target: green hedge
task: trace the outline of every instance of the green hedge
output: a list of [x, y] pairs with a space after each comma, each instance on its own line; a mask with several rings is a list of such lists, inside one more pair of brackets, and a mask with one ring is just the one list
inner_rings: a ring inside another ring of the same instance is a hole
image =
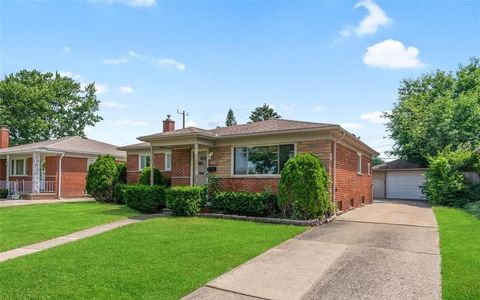
[[259, 216], [270, 215], [274, 213], [276, 209], [276, 196], [266, 193], [231, 192], [225, 191], [227, 192], [215, 192], [212, 198], [212, 209], [214, 212], [221, 213], [250, 216]]
[[164, 208], [165, 206], [165, 188], [161, 186], [132, 185], [124, 185], [120, 188], [123, 192], [123, 197], [127, 206], [131, 208], [139, 211], [145, 213], [152, 213]]
[[175, 215], [186, 216], [190, 216], [200, 211], [206, 201], [206, 188], [202, 186], [178, 186], [167, 189], [166, 193], [166, 197], [167, 207], [173, 211]]
[[128, 189], [129, 185], [125, 184], [117, 184], [114, 189], [113, 196], [113, 200], [115, 203], [122, 204], [126, 204], [126, 190]]
[[[159, 169], [154, 168], [154, 185], [161, 185], [166, 187], [170, 187], [171, 185], [171, 181], [170, 177], [162, 175]], [[149, 167], [145, 167], [140, 175], [139, 184], [147, 185], [150, 185], [150, 176], [151, 168]]]
[[7, 198], [8, 194], [8, 190], [6, 189], [0, 189], [0, 199]]

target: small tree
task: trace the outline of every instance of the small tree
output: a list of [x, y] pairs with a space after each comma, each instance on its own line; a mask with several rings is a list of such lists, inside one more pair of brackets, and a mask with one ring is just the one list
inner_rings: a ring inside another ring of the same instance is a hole
[[117, 164], [117, 168], [119, 173], [118, 183], [125, 184], [127, 180], [127, 167], [125, 162], [121, 162]]
[[380, 165], [384, 163], [384, 159], [383, 161], [379, 156], [375, 156], [374, 158], [373, 156], [372, 162], [373, 166], [375, 166]]
[[256, 108], [255, 109], [251, 114], [249, 118], [252, 122], [256, 122], [273, 119], [279, 119], [282, 117], [275, 112], [273, 108], [271, 108], [266, 102], [264, 105]]
[[315, 155], [308, 153], [300, 154], [295, 157], [288, 160], [281, 173], [281, 178], [279, 186], [279, 192], [278, 203], [283, 215], [290, 216], [295, 219], [309, 219], [323, 217], [327, 212], [329, 208], [329, 197], [328, 188], [329, 182], [327, 173], [320, 161]]
[[[160, 171], [158, 169], [154, 168], [154, 185], [157, 185], [170, 186], [170, 179], [167, 177], [162, 175]], [[149, 167], [145, 167], [142, 172], [139, 180], [139, 184], [146, 185], [150, 185], [150, 176], [151, 168]]]
[[98, 201], [103, 202], [113, 202], [113, 192], [118, 180], [119, 175], [116, 163], [114, 157], [109, 155], [100, 155], [96, 161], [92, 164], [90, 166], [87, 174], [86, 185], [87, 192]]
[[235, 125], [237, 125], [237, 122], [232, 109], [229, 109], [228, 113], [227, 114], [226, 121], [225, 123], [227, 127]]

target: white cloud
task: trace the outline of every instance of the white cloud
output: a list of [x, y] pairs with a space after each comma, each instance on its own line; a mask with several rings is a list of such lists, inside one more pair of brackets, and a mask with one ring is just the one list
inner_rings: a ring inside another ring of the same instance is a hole
[[355, 9], [361, 7], [367, 9], [368, 15], [355, 27], [349, 25], [341, 31], [340, 30], [340, 35], [344, 37], [348, 37], [354, 34], [360, 37], [361, 36], [374, 34], [381, 27], [387, 27], [393, 22], [382, 9], [372, 0], [362, 0], [354, 6]]
[[75, 80], [81, 80], [83, 79], [82, 75], [73, 73], [74, 72], [68, 71], [58, 71], [59, 75], [63, 77], [67, 77], [71, 78]]
[[100, 94], [105, 93], [109, 91], [108, 85], [105, 84], [95, 83], [95, 88], [98, 94]]
[[110, 64], [114, 65], [126, 63], [128, 62], [127, 58], [123, 57], [119, 57], [121, 58], [104, 59], [101, 61], [106, 64]]
[[348, 130], [357, 130], [364, 129], [364, 126], [362, 124], [358, 123], [343, 123], [339, 125]]
[[183, 63], [179, 62], [174, 59], [166, 58], [162, 58], [157, 60], [159, 61], [157, 62], [160, 67], [167, 69], [175, 69], [182, 72], [186, 69], [186, 65]]
[[120, 120], [115, 122], [116, 125], [122, 126], [126, 126], [137, 127], [141, 126], [143, 127], [148, 126], [148, 123], [146, 121], [134, 120], [126, 119], [128, 120]]
[[197, 127], [196, 123], [193, 121], [190, 120], [186, 121], [185, 127]]
[[133, 88], [130, 86], [122, 86], [119, 88], [119, 92], [125, 94], [131, 94], [135, 92]]
[[156, 4], [156, 0], [90, 0], [88, 1], [92, 3], [111, 4], [119, 3], [124, 4], [133, 7], [151, 7], [155, 5]]
[[360, 119], [369, 121], [376, 124], [385, 123], [386, 121], [384, 117], [383, 119], [383, 112], [379, 111], [370, 111], [372, 112], [367, 112], [363, 113], [360, 115]]
[[105, 107], [114, 108], [124, 108], [125, 106], [116, 102], [112, 101], [102, 101], [100, 104]]
[[408, 47], [405, 47], [402, 42], [393, 39], [389, 39], [366, 48], [368, 49], [363, 58], [364, 63], [371, 66], [376, 67], [389, 69], [418, 68], [423, 66], [423, 64], [418, 57], [420, 52], [417, 48], [412, 46]]
[[131, 50], [129, 52], [128, 50], [128, 55], [135, 58], [140, 59], [144, 58], [135, 52]]
[[325, 107], [318, 105], [314, 107], [314, 111], [317, 112], [321, 112], [325, 109], [323, 108]]
[[64, 52], [67, 53], [71, 52], [71, 48], [66, 46], [64, 46], [63, 49]]

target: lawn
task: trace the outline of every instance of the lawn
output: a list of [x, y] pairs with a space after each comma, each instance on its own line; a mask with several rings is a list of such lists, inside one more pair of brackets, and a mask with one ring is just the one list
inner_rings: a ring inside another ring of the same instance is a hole
[[439, 227], [440, 235], [442, 288], [443, 299], [480, 299], [480, 220], [461, 209], [435, 207], [434, 210]]
[[0, 208], [0, 251], [3, 251], [31, 244], [37, 242], [60, 236], [91, 227], [125, 218], [131, 216], [137, 215], [136, 212], [124, 206], [107, 204], [101, 204], [93, 202], [80, 202], [76, 203], [64, 203], [32, 205]]
[[45, 298], [112, 299], [177, 299], [193, 291], [209, 281], [274, 246], [304, 231], [305, 227], [265, 224], [242, 221], [198, 218], [181, 218], [169, 217], [148, 220], [72, 243], [5, 262], [0, 264], [0, 286], [3, 299]]

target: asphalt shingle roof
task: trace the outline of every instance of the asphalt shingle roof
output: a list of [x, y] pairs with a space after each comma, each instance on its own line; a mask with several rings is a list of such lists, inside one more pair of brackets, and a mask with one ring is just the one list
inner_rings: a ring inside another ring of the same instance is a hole
[[415, 163], [400, 159], [397, 159], [392, 161], [384, 163], [380, 165], [373, 167], [374, 170], [381, 170], [410, 169], [421, 169], [426, 167], [418, 163]]

